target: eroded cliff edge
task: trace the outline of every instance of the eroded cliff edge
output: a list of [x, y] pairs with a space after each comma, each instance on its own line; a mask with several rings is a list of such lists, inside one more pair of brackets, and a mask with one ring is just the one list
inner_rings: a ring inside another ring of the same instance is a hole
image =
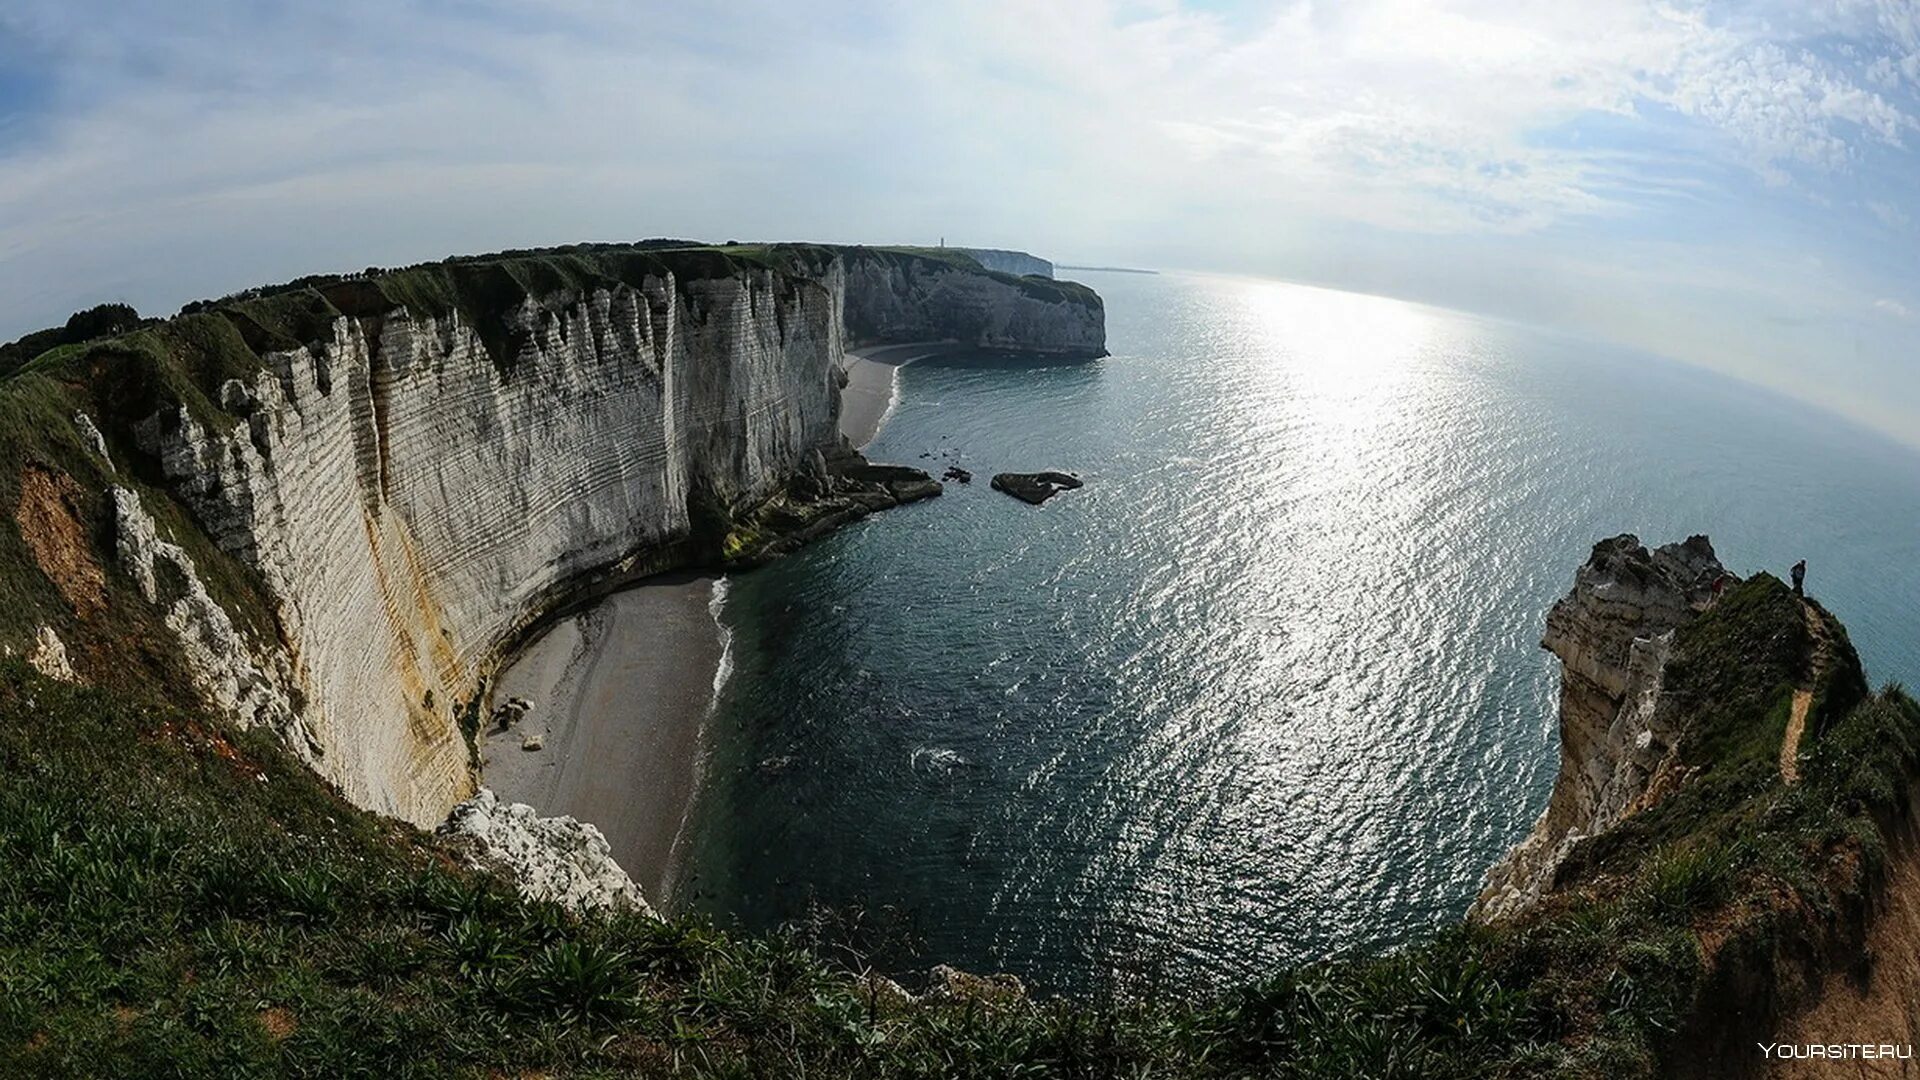
[[939, 338], [1061, 355], [1103, 355], [1104, 321], [1098, 298], [1082, 286], [990, 273], [967, 260], [883, 249], [800, 246], [722, 248], [594, 245], [313, 279], [203, 305], [119, 336], [51, 349], [8, 380], [2, 396], [13, 526], [0, 540], [15, 604], [0, 625], [0, 644], [38, 656], [56, 646], [67, 669], [88, 680], [183, 682], [247, 725], [269, 726], [356, 803], [425, 826], [471, 792], [470, 730], [484, 678], [514, 637], [573, 591], [602, 577], [750, 556], [771, 522], [815, 527], [927, 491], [849, 459], [835, 425], [847, 342]]
[[1523, 968], [1562, 998], [1567, 1029], [1600, 1050], [1622, 1037], [1614, 1018], [1632, 1009], [1650, 1014], [1634, 1037], [1645, 1056], [1618, 1061], [1622, 1072], [1685, 1076], [1814, 1075], [1827, 1063], [1783, 1060], [1760, 1049], [1787, 1043], [1910, 1044], [1915, 966], [1905, 950], [1875, 943], [1911, 943], [1920, 867], [1913, 826], [1920, 787], [1920, 706], [1898, 685], [1873, 693], [1844, 628], [1822, 605], [1763, 572], [1743, 580], [1724, 569], [1705, 536], [1650, 550], [1631, 535], [1602, 540], [1548, 616], [1542, 645], [1561, 659], [1560, 767], [1547, 808], [1527, 836], [1490, 870], [1469, 918], [1492, 932], [1502, 954], [1533, 955]]
[[1634, 536], [1624, 535], [1597, 543], [1588, 561], [1577, 572], [1572, 590], [1549, 611], [1541, 645], [1561, 660], [1559, 769], [1548, 806], [1527, 837], [1490, 870], [1475, 911], [1487, 917], [1515, 912], [1537, 901], [1574, 845], [1581, 839], [1604, 831], [1646, 805], [1679, 778], [1675, 700], [1662, 692], [1676, 631], [1709, 607], [1731, 578], [1705, 536], [1648, 550]]

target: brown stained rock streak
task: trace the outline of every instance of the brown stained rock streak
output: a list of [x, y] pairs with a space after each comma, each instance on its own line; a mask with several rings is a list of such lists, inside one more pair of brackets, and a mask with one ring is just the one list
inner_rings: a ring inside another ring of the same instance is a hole
[[106, 606], [104, 571], [91, 551], [87, 529], [78, 510], [80, 490], [70, 476], [31, 464], [21, 473], [19, 498], [14, 515], [20, 534], [40, 567], [78, 617], [85, 619], [99, 614]]

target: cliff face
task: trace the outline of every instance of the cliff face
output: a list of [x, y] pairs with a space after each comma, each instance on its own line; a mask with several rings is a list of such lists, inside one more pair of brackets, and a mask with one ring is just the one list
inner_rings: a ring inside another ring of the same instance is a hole
[[1707, 539], [1699, 536], [1649, 552], [1634, 536], [1624, 535], [1597, 543], [1588, 562], [1577, 571], [1574, 586], [1550, 611], [1542, 644], [1563, 662], [1559, 703], [1560, 767], [1548, 806], [1530, 834], [1490, 871], [1475, 912], [1488, 918], [1513, 913], [1536, 901], [1575, 842], [1609, 828], [1659, 795], [1661, 788], [1677, 779], [1674, 752], [1679, 733], [1673, 702], [1662, 693], [1675, 633], [1711, 604], [1715, 581], [1726, 575]]
[[[855, 303], [847, 269], [870, 262], [832, 249], [768, 250], [749, 257], [617, 251], [460, 264], [315, 285], [211, 309], [154, 330], [155, 342], [92, 363], [94, 412], [124, 461], [152, 484], [113, 488], [114, 558], [156, 608], [202, 693], [247, 724], [271, 726], [357, 804], [426, 825], [473, 791], [468, 748], [460, 726], [503, 648], [579, 583], [603, 573], [713, 560], [720, 534], [840, 450], [837, 420], [846, 313], [885, 306], [943, 326], [974, 326], [993, 344], [1087, 351], [1101, 340], [1099, 309], [1062, 321], [1048, 303], [980, 271], [878, 280], [863, 271]], [[176, 501], [216, 550], [254, 574], [271, 630], [246, 634], [200, 582], [203, 568], [155, 522]]]
[[975, 271], [948, 260], [869, 249], [853, 249], [845, 259], [846, 317], [848, 334], [854, 342], [954, 340], [991, 349], [1003, 349], [1073, 358], [1106, 356], [1103, 307], [1093, 291], [1073, 283], [1043, 281]]
[[1519, 974], [1556, 997], [1564, 1031], [1592, 1018], [1642, 1014], [1644, 1056], [1625, 1070], [1607, 1035], [1595, 1045], [1605, 1067], [1576, 1073], [1692, 1076], [1809, 1075], [1775, 1044], [1845, 1051], [1835, 1043], [1898, 1043], [1912, 1031], [1916, 910], [1915, 806], [1920, 806], [1920, 705], [1896, 686], [1874, 694], [1842, 624], [1818, 602], [1762, 572], [1742, 581], [1726, 575], [1704, 537], [1651, 551], [1627, 535], [1602, 542], [1548, 618], [1543, 644], [1562, 659], [1561, 766], [1547, 809], [1528, 836], [1492, 869], [1472, 914]]
[[315, 763], [358, 803], [419, 823], [435, 821], [468, 790], [467, 752], [454, 716], [496, 650], [578, 575], [690, 535], [690, 510], [703, 499], [724, 508], [769, 495], [806, 454], [834, 438], [839, 327], [833, 292], [760, 273], [683, 283], [665, 278], [633, 288], [525, 300], [510, 320], [528, 335], [505, 379], [474, 332], [455, 318], [337, 319], [324, 343], [267, 355], [257, 375], [222, 386], [222, 407], [245, 421], [221, 432], [195, 420], [184, 406], [138, 424], [141, 447], [159, 459], [167, 481], [222, 546], [258, 569], [276, 603], [296, 687], [304, 698]]
[[1034, 256], [1026, 252], [1001, 249], [958, 248], [952, 249], [972, 258], [987, 270], [1019, 276], [1036, 276], [1051, 279], [1054, 275], [1054, 265], [1048, 260]]

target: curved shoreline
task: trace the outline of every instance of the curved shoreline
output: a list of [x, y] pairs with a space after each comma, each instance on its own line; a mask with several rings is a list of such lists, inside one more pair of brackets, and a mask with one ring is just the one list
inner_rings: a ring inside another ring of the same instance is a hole
[[[495, 706], [520, 697], [533, 705], [521, 721], [505, 728], [486, 717], [480, 737], [482, 782], [505, 801], [530, 804], [543, 815], [568, 815], [598, 827], [609, 841], [615, 859], [659, 910], [669, 910], [681, 869], [707, 747], [708, 723], [731, 669], [731, 636], [721, 620], [727, 579], [707, 574], [668, 573], [641, 579], [563, 613], [518, 645], [498, 668], [490, 697]], [[842, 435], [858, 449], [876, 437], [899, 402], [899, 366], [949, 348], [947, 343], [931, 342], [848, 351], [840, 424]], [[523, 748], [530, 735], [539, 739], [539, 749]]]
[[[608, 839], [614, 858], [658, 908], [670, 905], [675, 854], [697, 784], [706, 717], [711, 708], [725, 646], [710, 608], [715, 579], [706, 575], [663, 575], [612, 595], [557, 622], [502, 669], [493, 696], [497, 703], [517, 696], [533, 703], [525, 718], [505, 729], [488, 720], [481, 745], [484, 782], [505, 800], [529, 804], [545, 815], [568, 815], [597, 826]], [[523, 749], [528, 737], [539, 737], [539, 749]]]
[[927, 341], [847, 350], [844, 370], [846, 380], [842, 390], [841, 432], [855, 449], [862, 449], [876, 438], [897, 407], [900, 399], [900, 368], [915, 361], [957, 350], [961, 347], [950, 341]]

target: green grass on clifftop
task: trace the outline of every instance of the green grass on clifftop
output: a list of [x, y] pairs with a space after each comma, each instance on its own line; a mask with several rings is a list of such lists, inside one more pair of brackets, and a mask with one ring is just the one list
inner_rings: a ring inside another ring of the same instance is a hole
[[360, 273], [314, 275], [221, 298], [190, 303], [170, 320], [139, 320], [130, 309], [79, 313], [65, 327], [36, 333], [0, 347], [0, 378], [28, 369], [77, 379], [117, 358], [122, 367], [137, 367], [145, 390], [200, 410], [224, 379], [257, 370], [261, 354], [326, 340], [340, 315], [376, 317], [401, 308], [419, 317], [461, 316], [480, 337], [498, 367], [508, 371], [521, 341], [512, 314], [524, 301], [672, 277], [684, 284], [758, 271], [790, 275], [797, 284], [827, 256], [827, 249], [806, 245], [779, 245], [774, 254], [761, 250], [643, 244], [587, 244], [455, 258], [394, 269], [369, 268]]
[[1920, 757], [1920, 706], [1897, 688], [1851, 702], [1836, 681], [1825, 696], [1834, 708], [1795, 788], [1781, 786], [1759, 747], [1799, 659], [1792, 638], [1798, 608], [1772, 578], [1756, 578], [1679, 636], [1673, 690], [1696, 698], [1687, 729], [1733, 748], [1661, 804], [1582, 853], [1544, 906], [1511, 925], [1457, 927], [1404, 951], [1279, 971], [1257, 984], [1184, 1001], [1147, 992], [1098, 1001], [1031, 999], [979, 981], [946, 998], [904, 1002], [789, 935], [745, 939], [697, 922], [573, 918], [451, 864], [424, 835], [353, 809], [263, 737], [143, 698], [51, 683], [14, 661], [0, 662], [0, 1075], [11, 1077], [483, 1076], [922, 1077], [1431, 1077], [1648, 1075], [1711, 1056], [1725, 1040], [1744, 1035], [1742, 980], [1851, 955], [1858, 913], [1890, 856], [1881, 826], [1903, 812]]
[[338, 316], [378, 317], [400, 308], [420, 317], [458, 316], [474, 330], [503, 374], [510, 372], [526, 335], [514, 316], [521, 302], [673, 277], [684, 285], [754, 272], [779, 274], [795, 288], [815, 279], [834, 256], [883, 259], [914, 268], [957, 269], [994, 278], [1040, 301], [1100, 306], [1098, 294], [1082, 284], [987, 271], [969, 256], [946, 249], [841, 247], [793, 243], [708, 245], [681, 241], [648, 241], [635, 244], [591, 243], [459, 257], [394, 269], [370, 268], [358, 273], [316, 275], [186, 305], [177, 317], [145, 321], [126, 305], [106, 305], [76, 314], [65, 326], [41, 331], [0, 346], [0, 381], [20, 371], [36, 371], [75, 382], [108, 373], [114, 403], [132, 410], [159, 403], [187, 405], [203, 423], [229, 423], [211, 406], [223, 381], [258, 370], [261, 354], [327, 340]]

